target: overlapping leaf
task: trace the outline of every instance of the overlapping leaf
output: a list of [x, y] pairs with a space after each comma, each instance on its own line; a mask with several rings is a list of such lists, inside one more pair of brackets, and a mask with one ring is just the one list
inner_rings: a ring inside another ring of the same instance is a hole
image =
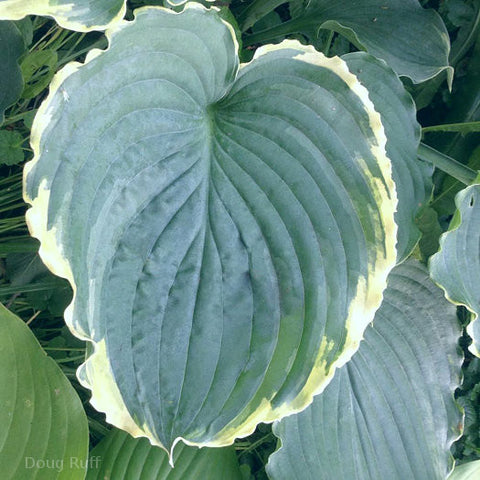
[[432, 279], [436, 282], [445, 290], [447, 298], [454, 303], [464, 305], [471, 311], [474, 317], [467, 330], [473, 340], [472, 344], [469, 348], [475, 355], [480, 356], [480, 324], [478, 317], [480, 310], [480, 184], [475, 184], [464, 189], [457, 194], [455, 200], [457, 210], [451, 222], [449, 230], [440, 238], [440, 250], [430, 260], [430, 271]]
[[21, 33], [14, 22], [7, 21], [0, 21], [0, 126], [3, 122], [5, 109], [18, 100], [23, 88], [23, 80], [20, 68], [18, 62], [20, 57], [25, 50], [25, 44]]
[[420, 140], [420, 127], [416, 119], [416, 110], [413, 100], [405, 90], [399, 78], [393, 73], [386, 75], [386, 66], [384, 62], [364, 53], [349, 53], [342, 57], [351, 71], [369, 91], [369, 96], [374, 104], [375, 108], [380, 114], [387, 138], [387, 155], [391, 159], [393, 178], [397, 187], [398, 205], [395, 220], [398, 226], [397, 261], [401, 262], [410, 254], [418, 241], [421, 234], [415, 223], [416, 213], [425, 206], [429, 199], [433, 188], [431, 178], [434, 167], [417, 159], [417, 151]]
[[[275, 37], [275, 29], [280, 34], [300, 32], [306, 33], [310, 38], [315, 39], [320, 28], [335, 30], [344, 35], [353, 43], [379, 58], [384, 59], [399, 75], [408, 76], [416, 83], [422, 82], [436, 75], [446, 69], [450, 84], [453, 76], [453, 69], [449, 67], [448, 58], [450, 47], [448, 33], [440, 17], [435, 11], [422, 9], [417, 0], [335, 0], [298, 0], [290, 2], [293, 19], [270, 31]], [[261, 32], [249, 37], [248, 43], [256, 43], [258, 39], [265, 38], [266, 32]]]
[[48, 358], [25, 323], [0, 304], [0, 456], [1, 478], [7, 480], [29, 479], [48, 480], [82, 480], [85, 475], [88, 450], [88, 425], [82, 404], [71, 384], [53, 360]]
[[175, 450], [174, 461], [174, 468], [170, 466], [168, 455], [161, 449], [151, 445], [147, 439], [136, 439], [121, 430], [113, 429], [89, 454], [89, 467], [86, 480], [102, 480], [106, 479], [127, 480], [241, 480], [242, 478], [234, 447], [214, 448], [200, 448], [181, 445]]
[[[49, 97], [37, 115], [31, 135], [36, 158], [25, 168], [25, 198], [32, 206], [26, 217], [32, 234], [42, 241], [40, 255], [53, 272], [70, 280], [76, 294], [65, 318], [77, 335], [94, 342], [95, 352], [80, 371], [81, 381], [93, 391], [92, 403], [114, 424], [169, 449], [181, 438], [193, 444], [226, 445], [253, 430], [259, 421], [271, 421], [306, 406], [331, 377], [335, 368], [351, 356], [380, 303], [387, 275], [395, 262], [396, 226], [393, 219], [396, 201], [382, 125], [366, 91], [340, 58], [327, 59], [313, 49], [292, 41], [260, 50], [252, 62], [239, 68], [233, 31], [214, 11], [192, 4], [181, 15], [162, 8], [139, 9], [134, 22], [125, 22], [109, 33], [109, 50], [89, 54], [85, 65], [70, 64], [54, 79]], [[377, 75], [392, 75], [387, 67]]]
[[373, 323], [365, 332], [365, 338], [349, 363], [339, 370], [324, 392], [315, 398], [311, 406], [299, 414], [288, 417], [274, 425], [274, 431], [281, 441], [281, 448], [271, 456], [267, 469], [271, 480], [333, 480], [337, 479], [402, 480], [444, 480], [452, 468], [453, 460], [449, 451], [451, 445], [461, 432], [462, 417], [452, 395], [460, 382], [461, 357], [456, 350], [461, 331], [457, 322], [455, 308], [445, 300], [441, 292], [429, 278], [425, 268], [417, 262], [410, 260], [397, 267], [390, 274], [382, 305], [375, 316]]
[[0, 19], [17, 20], [21, 19], [28, 15], [52, 16], [58, 24], [65, 28], [78, 31], [103, 30], [122, 19], [125, 13], [126, 7], [126, 0], [99, 0], [95, 1], [87, 0], [0, 0]]

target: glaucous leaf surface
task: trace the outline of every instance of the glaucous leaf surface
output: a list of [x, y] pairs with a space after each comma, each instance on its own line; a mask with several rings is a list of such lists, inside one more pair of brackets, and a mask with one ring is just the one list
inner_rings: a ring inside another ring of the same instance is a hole
[[346, 365], [336, 372], [335, 376], [324, 392], [315, 398], [311, 406], [299, 414], [288, 417], [274, 424], [274, 433], [280, 438], [281, 448], [271, 456], [266, 469], [271, 480], [334, 480], [338, 479], [401, 480], [444, 480], [454, 464], [449, 450], [452, 443], [461, 434], [462, 416], [454, 400], [454, 391], [459, 386], [462, 359], [456, 349], [461, 332], [454, 307], [446, 301], [442, 293], [429, 278], [425, 267], [416, 261], [409, 260], [394, 269], [390, 275], [382, 304], [372, 324], [366, 330], [358, 351]]
[[85, 476], [89, 440], [87, 419], [81, 401], [69, 381], [55, 362], [46, 355], [33, 334], [24, 322], [0, 304], [0, 458], [1, 478], [7, 480], [83, 480]]
[[21, 19], [28, 15], [36, 15], [53, 17], [58, 24], [67, 29], [85, 32], [93, 30], [103, 30], [122, 19], [125, 14], [126, 8], [126, 0], [12, 0], [0, 0], [0, 19], [17, 20]]
[[25, 46], [22, 34], [13, 21], [0, 21], [0, 126], [3, 122], [5, 109], [17, 101], [22, 92], [23, 86], [23, 81], [21, 71], [18, 63], [19, 57], [25, 52]]
[[205, 448], [191, 447], [181, 444], [175, 449], [174, 458], [174, 468], [171, 467], [167, 453], [158, 447], [152, 446], [146, 438], [134, 438], [124, 431], [113, 429], [89, 454], [89, 468], [87, 473], [86, 480], [102, 480], [106, 479], [125, 480], [242, 480], [239, 464], [233, 447], [214, 448]]
[[341, 56], [350, 70], [369, 91], [369, 96], [381, 118], [387, 139], [387, 154], [392, 163], [393, 178], [396, 185], [398, 204], [395, 220], [398, 226], [397, 262], [403, 261], [411, 252], [417, 243], [421, 235], [415, 221], [417, 213], [428, 203], [433, 187], [431, 178], [433, 171], [432, 165], [418, 160], [416, 156], [421, 134], [420, 126], [416, 120], [416, 108], [411, 96], [406, 92], [398, 76], [392, 71], [387, 75], [388, 68], [383, 61], [362, 52]]
[[[450, 46], [447, 30], [440, 16], [435, 11], [423, 9], [417, 0], [296, 0], [290, 2], [292, 19], [278, 27], [279, 33], [305, 33], [312, 39], [317, 38], [318, 30], [322, 28], [336, 31], [347, 37], [351, 42], [375, 56], [384, 60], [400, 75], [410, 77], [414, 83], [419, 83], [435, 76], [446, 69], [450, 84], [453, 77], [453, 69], [449, 67], [448, 58]], [[248, 43], [252, 44], [265, 37], [266, 31], [248, 37]]]
[[181, 15], [162, 8], [140, 8], [134, 22], [124, 22], [109, 32], [109, 50], [90, 52], [85, 64], [71, 63], [54, 78], [50, 95], [40, 109], [31, 131], [35, 158], [25, 169], [25, 199], [32, 205], [26, 217], [32, 234], [41, 241], [40, 256], [53, 272], [70, 280], [76, 296], [64, 317], [77, 336], [93, 341], [95, 351], [80, 371], [81, 382], [93, 391], [92, 405], [107, 413], [108, 422], [169, 449], [182, 437], [191, 444], [221, 446], [252, 432], [260, 421], [272, 421], [305, 407], [356, 349], [362, 334], [381, 302], [387, 276], [396, 259], [395, 191], [383, 127], [366, 90], [339, 58], [328, 59], [310, 47], [291, 41], [261, 49], [252, 62], [239, 67], [234, 32], [214, 10], [191, 3]]
[[450, 301], [458, 305], [464, 305], [472, 312], [473, 320], [466, 329], [473, 340], [469, 348], [476, 356], [480, 356], [480, 324], [478, 317], [480, 310], [480, 184], [475, 184], [464, 189], [457, 194], [455, 200], [457, 210], [450, 224], [449, 230], [440, 238], [440, 251], [430, 258], [429, 266], [432, 279], [445, 290], [445, 294]]

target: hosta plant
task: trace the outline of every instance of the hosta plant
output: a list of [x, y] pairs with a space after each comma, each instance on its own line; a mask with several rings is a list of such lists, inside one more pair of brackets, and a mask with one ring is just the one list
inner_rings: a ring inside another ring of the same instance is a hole
[[[363, 0], [358, 2], [292, 1], [281, 13], [289, 18], [261, 29], [255, 26], [283, 2], [253, 2], [228, 9], [194, 3], [144, 7], [131, 11], [125, 1], [69, 2], [0, 0], [1, 33], [13, 47], [5, 56], [9, 65], [4, 82], [13, 88], [0, 106], [4, 110], [18, 98], [24, 76], [36, 68], [26, 60], [25, 15], [51, 15], [63, 27], [81, 32], [106, 29], [106, 48], [91, 48], [83, 62], [69, 62], [55, 74], [36, 114], [29, 139], [34, 158], [24, 166], [23, 195], [29, 207], [25, 217], [31, 235], [40, 241], [39, 255], [50, 271], [68, 281], [74, 294], [64, 316], [71, 333], [87, 343], [87, 356], [77, 372], [78, 381], [91, 392], [91, 404], [122, 432], [114, 429], [89, 455], [105, 462], [101, 466], [88, 462], [88, 478], [241, 478], [231, 443], [252, 433], [260, 422], [273, 423], [279, 446], [265, 468], [269, 478], [447, 478], [454, 465], [449, 449], [462, 432], [462, 415], [453, 395], [460, 382], [461, 355], [456, 345], [461, 334], [453, 307], [433, 281], [443, 287], [448, 299], [478, 315], [479, 233], [476, 172], [422, 144], [414, 101], [405, 88], [444, 75], [451, 88], [453, 75], [446, 27], [437, 13], [424, 9], [416, 2]], [[418, 219], [432, 194], [433, 163], [471, 186], [457, 194], [457, 212], [430, 263], [430, 274], [412, 255], [424, 260]], [[331, 40], [341, 34], [362, 51], [327, 56]], [[22, 90], [26, 101], [43, 88], [39, 83]], [[472, 351], [478, 354], [475, 322], [467, 329], [474, 339]], [[49, 69], [58, 55], [54, 52], [44, 56]]]

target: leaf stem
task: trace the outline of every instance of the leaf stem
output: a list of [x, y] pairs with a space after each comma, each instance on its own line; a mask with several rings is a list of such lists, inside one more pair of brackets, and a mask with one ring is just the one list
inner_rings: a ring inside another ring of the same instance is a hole
[[250, 444], [249, 444], [247, 448], [243, 449], [239, 455], [239, 457], [245, 454], [254, 450], [260, 445], [272, 438], [273, 434], [271, 431], [256, 441]]
[[86, 356], [82, 355], [78, 355], [80, 356], [65, 357], [65, 358], [56, 359], [54, 360], [58, 363], [67, 363], [74, 362], [80, 360], [84, 360]]
[[433, 165], [466, 185], [471, 185], [476, 180], [478, 173], [474, 170], [464, 165], [452, 158], [442, 153], [423, 143], [420, 143], [417, 154], [420, 159], [433, 164]]
[[440, 131], [453, 132], [459, 132], [463, 134], [475, 132], [480, 132], [480, 121], [474, 121], [470, 122], [456, 123], [430, 126], [422, 128], [422, 133], [436, 132]]
[[93, 49], [97, 48], [99, 49], [103, 49], [107, 47], [108, 43], [105, 37], [101, 37], [101, 38], [92, 44], [80, 50], [74, 52], [70, 55], [61, 58], [58, 62], [57, 68], [59, 68], [65, 64], [86, 53]]
[[328, 36], [328, 37], [322, 50], [325, 56], [328, 56], [332, 43], [335, 32], [332, 30], [330, 30]]
[[39, 109], [35, 109], [31, 110], [25, 111], [13, 116], [6, 119], [5, 120], [3, 125], [9, 125], [15, 123], [20, 120], [24, 119], [27, 116], [33, 112], [35, 112]]

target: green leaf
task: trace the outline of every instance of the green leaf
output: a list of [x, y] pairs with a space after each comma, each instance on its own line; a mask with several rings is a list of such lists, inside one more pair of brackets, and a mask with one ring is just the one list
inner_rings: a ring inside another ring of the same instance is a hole
[[88, 450], [88, 430], [87, 419], [81, 402], [71, 384], [54, 361], [46, 355], [25, 323], [0, 304], [0, 426], [0, 464], [2, 468], [2, 479], [11, 480], [23, 479], [52, 480], [84, 480]]
[[419, 249], [419, 256], [422, 261], [426, 263], [429, 257], [438, 251], [439, 241], [440, 236], [443, 232], [438, 220], [438, 216], [434, 208], [426, 207], [417, 218], [416, 222], [422, 235], [418, 245]]
[[170, 466], [168, 456], [162, 449], [151, 445], [147, 439], [135, 439], [125, 432], [114, 429], [90, 452], [89, 461], [89, 467], [86, 480], [102, 480], [111, 478], [117, 480], [137, 479], [146, 480], [242, 480], [237, 458], [233, 447], [217, 448], [199, 448], [182, 445], [175, 450], [174, 459], [174, 469]]
[[24, 57], [20, 65], [24, 79], [25, 87], [22, 93], [22, 98], [27, 99], [33, 98], [43, 91], [49, 84], [55, 73], [57, 66], [58, 56], [56, 51], [48, 49], [42, 50], [35, 50]]
[[331, 378], [336, 367], [351, 356], [379, 304], [388, 274], [396, 259], [395, 191], [383, 128], [366, 90], [339, 58], [328, 59], [313, 49], [292, 41], [260, 50], [252, 62], [239, 67], [233, 30], [212, 10], [191, 3], [181, 15], [160, 7], [139, 9], [135, 19], [106, 33], [111, 43], [107, 51], [90, 53], [84, 65], [70, 64], [54, 78], [50, 94], [36, 116], [31, 136], [35, 157], [25, 170], [25, 196], [32, 206], [26, 215], [32, 234], [41, 241], [40, 255], [49, 269], [70, 281], [76, 296], [64, 317], [77, 336], [93, 341], [95, 352], [80, 371], [81, 382], [93, 391], [93, 406], [107, 413], [107, 420], [137, 436], [148, 436], [152, 443], [171, 449], [180, 437], [195, 445], [224, 446], [252, 432], [259, 422], [275, 420], [306, 406]]
[[474, 341], [469, 348], [471, 352], [480, 357], [480, 323], [477, 318], [480, 311], [480, 254], [479, 250], [480, 240], [480, 183], [480, 176], [475, 185], [470, 186], [459, 192], [455, 198], [457, 210], [450, 224], [449, 230], [440, 238], [440, 251], [430, 259], [429, 267], [432, 279], [443, 288], [448, 299], [452, 302], [459, 305], [464, 305], [473, 313], [473, 319], [467, 328], [467, 331]]
[[444, 299], [442, 293], [430, 280], [425, 267], [415, 261], [410, 260], [392, 270], [384, 299], [355, 356], [335, 376], [324, 392], [315, 398], [313, 403], [308, 409], [274, 424], [273, 431], [281, 439], [281, 448], [270, 457], [267, 472], [272, 480], [286, 479], [291, 480], [354, 479], [385, 480], [444, 479], [454, 464], [449, 449], [461, 430], [462, 416], [454, 400], [454, 391], [459, 386], [462, 358], [457, 352], [457, 343], [461, 333], [456, 317], [455, 308]]
[[361, 0], [353, 2], [349, 0], [312, 0], [308, 1], [298, 0], [291, 3], [293, 18], [280, 26], [246, 37], [246, 44], [262, 43], [281, 34], [292, 33], [304, 33], [313, 40], [317, 37], [319, 29], [328, 29], [336, 31], [345, 36], [354, 44], [375, 56], [384, 60], [400, 75], [410, 77], [414, 83], [419, 83], [435, 76], [446, 69], [450, 85], [453, 78], [453, 69], [449, 67], [448, 58], [450, 47], [448, 33], [439, 15], [434, 10], [424, 10], [417, 0]]
[[20, 31], [14, 23], [9, 21], [0, 21], [0, 122], [0, 126], [3, 122], [5, 109], [17, 101], [23, 89], [23, 81], [21, 71], [18, 62], [19, 57], [24, 53], [25, 49], [24, 39]]
[[456, 466], [452, 474], [448, 478], [448, 480], [477, 480], [480, 476], [480, 460], [477, 460], [463, 464], [459, 466]]
[[416, 120], [416, 110], [412, 98], [405, 90], [400, 80], [392, 70], [388, 76], [386, 72], [387, 68], [384, 62], [364, 53], [349, 53], [342, 57], [351, 71], [369, 91], [370, 98], [381, 117], [387, 139], [387, 154], [392, 162], [392, 171], [397, 190], [398, 204], [395, 220], [398, 226], [397, 263], [403, 261], [411, 252], [417, 243], [421, 235], [415, 220], [417, 214], [426, 204], [430, 198], [433, 186], [431, 178], [434, 168], [426, 162], [417, 161], [416, 155], [420, 139], [420, 127]]
[[77, 31], [85, 32], [95, 30], [103, 30], [120, 21], [124, 17], [126, 9], [126, 0], [98, 0], [94, 1], [90, 0], [0, 0], [0, 19], [13, 20], [19, 20], [28, 15], [36, 15], [53, 17], [58, 24], [64, 28]]
[[22, 146], [25, 140], [19, 132], [7, 130], [0, 130], [0, 165], [14, 165], [20, 163], [24, 160], [24, 154]]

